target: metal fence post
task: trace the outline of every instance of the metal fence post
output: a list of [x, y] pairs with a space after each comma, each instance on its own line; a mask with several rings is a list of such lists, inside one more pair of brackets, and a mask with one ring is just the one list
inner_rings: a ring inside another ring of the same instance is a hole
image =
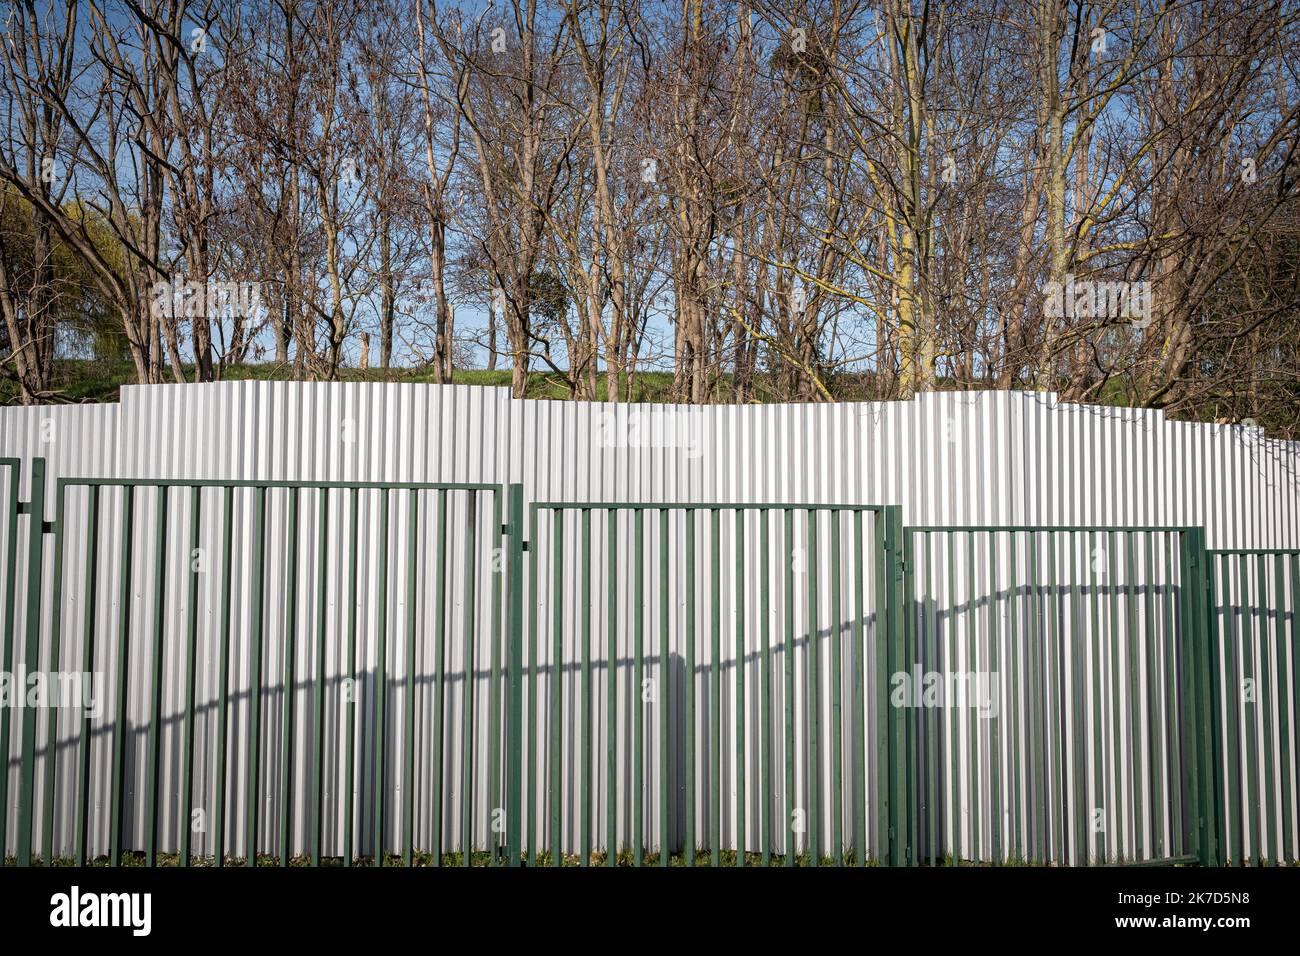
[[[903, 862], [909, 866], [918, 864], [919, 840], [919, 783], [918, 748], [920, 740], [918, 723], [920, 696], [913, 696], [894, 709], [901, 710], [902, 743], [900, 758], [903, 762], [903, 798], [899, 805]], [[898, 606], [902, 618], [897, 627], [900, 650], [899, 665], [892, 673], [911, 672], [914, 664], [919, 666], [916, 621], [915, 536], [900, 529], [902, 596]]]
[[1182, 706], [1180, 716], [1183, 764], [1183, 787], [1189, 811], [1185, 817], [1189, 844], [1182, 848], [1184, 853], [1200, 857], [1200, 834], [1199, 777], [1197, 769], [1198, 746], [1197, 733], [1198, 726], [1195, 673], [1194, 662], [1196, 658], [1194, 616], [1192, 595], [1195, 589], [1193, 578], [1190, 528], [1179, 533], [1179, 591], [1180, 659], [1179, 676]]
[[892, 706], [888, 696], [889, 676], [906, 668], [906, 618], [911, 599], [910, 582], [905, 580], [901, 508], [893, 505], [886, 510], [885, 558], [889, 580], [888, 627], [888, 676], [881, 683], [886, 696], [880, 705], [889, 725], [889, 743], [887, 756], [889, 784], [889, 864], [896, 867], [910, 861], [910, 850], [907, 841], [911, 831], [911, 803], [906, 712], [901, 708]]
[[508, 486], [508, 530], [509, 540], [506, 558], [508, 583], [507, 626], [509, 655], [508, 674], [508, 737], [506, 779], [506, 830], [508, 861], [510, 866], [519, 867], [521, 862], [522, 769], [523, 647], [524, 630], [523, 609], [523, 562], [525, 523], [523, 492], [523, 484], [513, 483]]
[[[1204, 600], [1202, 605], [1206, 623], [1204, 631], [1207, 647], [1205, 656], [1209, 670], [1209, 704], [1211, 732], [1209, 743], [1211, 757], [1208, 769], [1213, 810], [1211, 837], [1213, 862], [1217, 865], [1224, 865], [1226, 821], [1224, 798], [1224, 754], [1220, 719], [1223, 712], [1220, 658], [1220, 645], [1214, 585], [1214, 564], [1207, 551], [1202, 550], [1203, 586]], [[1202, 533], [1202, 548], [1206, 544]]]
[[[21, 512], [19, 489], [21, 461], [15, 458], [0, 459], [0, 466], [9, 470], [7, 506], [7, 538], [5, 563], [6, 573], [3, 613], [3, 649], [0, 658], [0, 669], [13, 673], [14, 629], [18, 543], [18, 516]], [[7, 855], [7, 826], [9, 803], [10, 715], [11, 707], [0, 705], [0, 866]]]
[[[27, 596], [25, 611], [26, 647], [24, 659], [24, 673], [40, 667], [41, 588], [43, 575], [43, 555], [45, 480], [45, 458], [32, 458], [29, 501], [19, 506], [28, 516], [29, 530]], [[24, 688], [20, 687], [18, 692], [23, 693], [23, 702], [20, 810], [17, 861], [19, 866], [30, 866], [32, 858], [32, 837], [33, 833], [36, 730], [36, 708], [30, 705]]]
[[1215, 786], [1209, 779], [1211, 725], [1209, 691], [1210, 673], [1206, 619], [1205, 553], [1203, 528], [1186, 528], [1180, 536], [1181, 611], [1183, 646], [1182, 664], [1183, 714], [1189, 809], [1190, 855], [1196, 856], [1203, 865], [1210, 865], [1215, 856], [1214, 843], [1207, 826], [1207, 816], [1217, 817], [1214, 802]]
[[1205, 529], [1197, 527], [1189, 530], [1188, 535], [1193, 589], [1191, 593], [1192, 628], [1194, 632], [1196, 697], [1196, 738], [1198, 750], [1197, 762], [1199, 774], [1198, 854], [1201, 864], [1207, 866], [1219, 863], [1218, 821], [1221, 815], [1221, 793], [1216, 770], [1218, 749], [1215, 745], [1217, 718], [1219, 712], [1215, 660], [1217, 654], [1210, 627], [1210, 603], [1212, 599]]

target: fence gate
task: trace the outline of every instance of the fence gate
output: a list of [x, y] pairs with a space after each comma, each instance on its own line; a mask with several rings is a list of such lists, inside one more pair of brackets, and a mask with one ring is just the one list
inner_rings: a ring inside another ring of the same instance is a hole
[[1300, 663], [1297, 659], [1297, 615], [1300, 611], [1300, 550], [1211, 550], [1212, 663], [1221, 691], [1221, 707], [1213, 714], [1217, 745], [1216, 780], [1224, 795], [1215, 824], [1225, 860], [1241, 865], [1296, 861], [1298, 836], [1296, 766], [1297, 688], [1300, 684]]
[[922, 862], [1067, 863], [1213, 861], [1216, 857], [1213, 811], [1211, 668], [1206, 626], [1206, 560], [1200, 528], [973, 526], [905, 528], [906, 591], [915, 597], [907, 616], [908, 657], [916, 669], [896, 690], [897, 702], [909, 708], [907, 778], [916, 806], [912, 841]]
[[[133, 855], [145, 863], [278, 864], [469, 863], [476, 847], [493, 862], [503, 860], [505, 829], [498, 824], [508, 796], [503, 778], [508, 652], [503, 629], [504, 580], [520, 568], [519, 486], [510, 486], [511, 524], [502, 524], [507, 487], [487, 484], [88, 479], [59, 479], [53, 527], [47, 628], [41, 629], [41, 573], [29, 574], [24, 669], [44, 671], [63, 698], [23, 707], [17, 862], [121, 863]], [[31, 513], [42, 515], [43, 463], [35, 462]], [[11, 668], [12, 601], [6, 602], [5, 660]], [[28, 568], [41, 569], [40, 532], [34, 532]], [[11, 515], [9, 557], [16, 548]]]
[[849, 505], [549, 502], [531, 505], [525, 802], [527, 859], [530, 863], [735, 864], [899, 860], [903, 805], [890, 802], [890, 714], [885, 706], [885, 681], [900, 644], [900, 509]]

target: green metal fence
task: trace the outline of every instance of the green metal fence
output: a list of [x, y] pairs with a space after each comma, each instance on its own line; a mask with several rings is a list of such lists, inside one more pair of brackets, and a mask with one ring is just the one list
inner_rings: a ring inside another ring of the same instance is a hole
[[[503, 610], [518, 618], [517, 602], [504, 602], [503, 581], [519, 579], [522, 550], [521, 490], [492, 484], [98, 479], [59, 479], [53, 533], [49, 641], [41, 642], [41, 573], [29, 576], [26, 668], [111, 674], [111, 709], [62, 716], [58, 707], [23, 710], [17, 862], [155, 863], [166, 853], [180, 866], [201, 860], [212, 865], [298, 863], [440, 864], [450, 853], [467, 866], [477, 846], [495, 863], [504, 860], [502, 841], [477, 839], [472, 787], [487, 787], [498, 807], [509, 799], [503, 777], [508, 674], [518, 650], [503, 642]], [[463, 543], [458, 596], [451, 595], [447, 555], [453, 538]], [[79, 563], [77, 620], [65, 618], [65, 579]], [[452, 706], [461, 732], [457, 764], [442, 750]], [[42, 515], [43, 471], [38, 460], [32, 474], [32, 501], [19, 511]], [[283, 621], [270, 621], [266, 609], [268, 587], [284, 588]], [[489, 622], [489, 659], [479, 660], [475, 636]], [[32, 532], [28, 567], [41, 569], [40, 533]], [[489, 670], [487, 700], [476, 701], [476, 670]], [[389, 575], [389, 557], [404, 552], [404, 582]], [[205, 603], [199, 581], [211, 570], [216, 578], [204, 591], [216, 599]], [[327, 628], [346, 655], [327, 655]], [[458, 822], [443, 796], [460, 792]], [[326, 561], [330, 534], [340, 544], [333, 566]], [[453, 633], [450, 602], [457, 601], [461, 634]], [[210, 540], [216, 542], [212, 568], [201, 558]], [[364, 632], [372, 634], [369, 656], [357, 644]], [[178, 692], [165, 689], [179, 673]], [[271, 734], [280, 742], [271, 761]]]
[[[23, 866], [38, 862], [315, 865], [480, 863], [686, 865], [1197, 862], [1296, 861], [1296, 622], [1300, 551], [1206, 551], [1202, 529], [1032, 526], [904, 527], [897, 506], [719, 503], [536, 502], [525, 517], [521, 485], [62, 478], [47, 521], [45, 461], [30, 462], [29, 501], [20, 500], [22, 462], [0, 458], [5, 541], [4, 668], [110, 675], [102, 715], [20, 702], [0, 709], [0, 851]], [[268, 595], [281, 593], [282, 620], [270, 620]]]
[[850, 505], [544, 502], [531, 506], [528, 722], [525, 794], [527, 859], [536, 864], [591, 863], [728, 864], [902, 861], [903, 806], [891, 803], [889, 711], [884, 706], [885, 679], [898, 651], [899, 508]]
[[916, 807], [914, 840], [927, 863], [971, 861], [1089, 864], [1216, 859], [1214, 833], [1205, 816], [1212, 806], [1210, 665], [1205, 616], [1205, 562], [1202, 531], [1189, 528], [975, 526], [905, 528], [908, 657], [929, 680], [932, 697], [909, 706], [908, 775]]
[[1298, 667], [1297, 654], [1297, 614], [1300, 609], [1300, 550], [1212, 550], [1210, 578], [1215, 677], [1221, 689], [1221, 708], [1216, 710], [1217, 778], [1224, 795], [1218, 807], [1216, 826], [1226, 859], [1236, 865], [1297, 862], [1296, 746]]

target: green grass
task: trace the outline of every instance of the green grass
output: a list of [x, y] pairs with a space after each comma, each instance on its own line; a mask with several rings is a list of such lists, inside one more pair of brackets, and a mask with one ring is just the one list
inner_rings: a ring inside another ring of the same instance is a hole
[[[60, 402], [117, 402], [122, 386], [136, 383], [135, 367], [130, 361], [57, 360], [52, 385]], [[340, 381], [433, 384], [436, 377], [428, 367], [375, 369], [344, 368], [339, 371]], [[633, 379], [632, 402], [664, 403], [673, 401], [673, 374], [665, 371], [639, 371]], [[294, 381], [292, 366], [264, 363], [227, 366], [220, 374], [221, 381]], [[873, 375], [866, 373], [842, 373], [829, 382], [837, 401], [864, 401], [878, 397]], [[529, 374], [525, 397], [532, 399], [567, 400], [571, 394], [562, 379], [553, 373], [535, 370]], [[456, 369], [452, 384], [510, 388], [511, 370]], [[782, 400], [771, 391], [769, 380], [761, 376], [754, 382], [755, 400], [762, 403]], [[0, 380], [0, 405], [18, 402], [18, 391], [13, 381]], [[717, 402], [732, 401], [731, 378], [724, 374], [717, 383]], [[599, 373], [594, 398], [603, 402], [606, 396], [607, 374]], [[956, 387], [952, 381], [940, 379], [935, 388], [945, 391]], [[185, 364], [181, 369], [187, 381], [193, 381], [194, 367]], [[166, 382], [174, 381], [168, 369], [163, 377]]]
[[[55, 396], [46, 403], [118, 402], [122, 386], [136, 383], [135, 366], [128, 361], [66, 360], [56, 361], [52, 385]], [[433, 384], [436, 377], [428, 367], [400, 368], [340, 369], [341, 382], [381, 382]], [[871, 373], [845, 372], [830, 378], [828, 386], [837, 401], [852, 402], [878, 400], [882, 390]], [[672, 373], [664, 371], [640, 371], [633, 380], [631, 401], [641, 403], [666, 403], [674, 401]], [[273, 363], [230, 365], [220, 372], [221, 381], [293, 381], [293, 367]], [[560, 377], [548, 372], [532, 371], [527, 379], [527, 399], [568, 400], [571, 394]], [[510, 388], [511, 370], [466, 369], [454, 371], [453, 384]], [[1093, 404], [1127, 408], [1131, 403], [1124, 380], [1115, 377], [1105, 384]], [[1178, 413], [1178, 419], [1214, 421], [1224, 413], [1213, 404]], [[759, 376], [754, 384], [755, 403], [784, 401], [772, 390], [770, 377]], [[20, 398], [15, 382], [0, 378], [0, 404], [15, 404]], [[731, 377], [724, 375], [717, 381], [715, 402], [732, 402]], [[938, 392], [959, 389], [955, 380], [941, 377], [934, 386]], [[595, 400], [605, 400], [607, 375], [598, 374]], [[193, 366], [185, 365], [182, 369], [186, 381], [193, 381]], [[1012, 386], [1019, 389], [1033, 389], [1024, 382]], [[992, 387], [976, 383], [976, 391]], [[164, 376], [166, 382], [173, 381], [169, 371]], [[1272, 437], [1286, 437], [1284, 429]]]
[[[52, 387], [64, 402], [118, 402], [121, 387], [136, 383], [135, 367], [131, 362], [108, 362], [96, 360], [62, 360], [56, 363]], [[434, 384], [436, 375], [428, 368], [372, 368], [365, 370], [349, 368], [340, 370], [340, 380], [346, 382], [390, 382], [416, 384]], [[221, 373], [222, 381], [293, 381], [293, 367], [268, 363], [228, 366]], [[670, 397], [672, 382], [671, 372], [639, 372], [634, 381], [633, 400], [640, 402], [666, 402]], [[453, 384], [509, 388], [511, 384], [510, 369], [490, 370], [455, 370]], [[528, 380], [527, 398], [563, 400], [570, 396], [559, 377], [541, 372], [532, 372]], [[0, 381], [0, 404], [13, 404], [18, 401], [18, 391], [13, 381]], [[597, 399], [605, 398], [606, 376], [602, 374], [598, 379]], [[186, 365], [182, 368], [187, 381], [193, 380], [193, 366]], [[169, 370], [164, 381], [173, 381]]]

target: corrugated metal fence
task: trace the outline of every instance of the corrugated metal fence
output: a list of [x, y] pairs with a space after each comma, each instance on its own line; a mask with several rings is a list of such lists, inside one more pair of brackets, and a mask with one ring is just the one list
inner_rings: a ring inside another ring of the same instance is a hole
[[[503, 389], [365, 384], [227, 383], [124, 388], [120, 405], [0, 409], [0, 454], [16, 459], [20, 500], [31, 500], [31, 461], [44, 457], [49, 519], [63, 479], [117, 479], [65, 488], [59, 596], [47, 595], [38, 627], [42, 661], [51, 657], [56, 606], [61, 669], [80, 670], [91, 635], [100, 714], [83, 769], [82, 721], [41, 710], [35, 726], [35, 852], [77, 855], [80, 799], [90, 802], [89, 857], [111, 852], [112, 730], [119, 718], [132, 730], [121, 763], [128, 807], [145, 807], [152, 759], [158, 768], [159, 852], [177, 852], [189, 820], [193, 854], [245, 856], [250, 833], [269, 855], [373, 856], [376, 830], [390, 852], [485, 850], [501, 842], [506, 701], [501, 691], [500, 498], [431, 487], [384, 492], [361, 485], [522, 485], [526, 503], [700, 505], [700, 567], [688, 566], [683, 513], [645, 512], [641, 553], [632, 511], [587, 509], [596, 526], [579, 551], [581, 514], [569, 513], [567, 561], [556, 550], [549, 515], [529, 537], [542, 581], [527, 588], [527, 612], [539, 621], [525, 694], [526, 758], [539, 780], [525, 793], [526, 854], [666, 846], [882, 860], [889, 849], [884, 663], [878, 587], [878, 549], [853, 552], [852, 506], [895, 506], [920, 533], [912, 590], [916, 666], [986, 675], [1017, 710], [988, 721], [954, 705], [918, 719], [915, 859], [1073, 861], [1180, 856], [1180, 752], [1167, 718], [1178, 708], [1179, 575], [1173, 539], [1097, 530], [1080, 535], [994, 533], [993, 528], [1203, 528], [1209, 548], [1280, 553], [1300, 548], [1300, 445], [1263, 439], [1255, 429], [1167, 421], [1161, 412], [1065, 405], [1039, 393], [935, 393], [904, 403], [696, 408], [512, 401]], [[1216, 554], [1213, 615], [1224, 701], [1216, 723], [1229, 858], [1295, 859], [1295, 561]], [[128, 693], [119, 701], [114, 641], [124, 622], [131, 635], [162, 634], [161, 655], [130, 654]], [[26, 671], [28, 566], [11, 566], [15, 673]], [[700, 700], [709, 710], [690, 725], [674, 703], [669, 728], [636, 703], [646, 678], [677, 702]], [[5, 811], [8, 855], [17, 847], [21, 733], [13, 723]], [[250, 788], [248, 760], [231, 744], [247, 740], [255, 709], [264, 775]], [[121, 847], [151, 846], [147, 814], [125, 813]], [[260, 591], [266, 649], [255, 700], [253, 600]], [[192, 818], [195, 805], [215, 812], [222, 759], [231, 778], [220, 824]], [[819, 713], [783, 742], [785, 708]], [[780, 514], [740, 517], [727, 504], [781, 504]], [[813, 504], [843, 506], [809, 537]], [[997, 670], [1013, 652], [1035, 655], [1032, 670]], [[231, 635], [227, 682], [220, 680], [225, 627]], [[783, 587], [787, 544], [799, 586]], [[160, 495], [157, 481], [206, 482]], [[54, 580], [54, 548], [45, 548], [43, 581]], [[125, 480], [145, 480], [125, 512]], [[415, 626], [414, 661], [406, 655], [407, 621]], [[24, 524], [6, 507], [7, 536]], [[256, 484], [267, 488], [259, 527]], [[191, 679], [195, 718], [184, 720]], [[229, 527], [230, 574], [221, 575]], [[1078, 773], [1081, 750], [1097, 758]]]

